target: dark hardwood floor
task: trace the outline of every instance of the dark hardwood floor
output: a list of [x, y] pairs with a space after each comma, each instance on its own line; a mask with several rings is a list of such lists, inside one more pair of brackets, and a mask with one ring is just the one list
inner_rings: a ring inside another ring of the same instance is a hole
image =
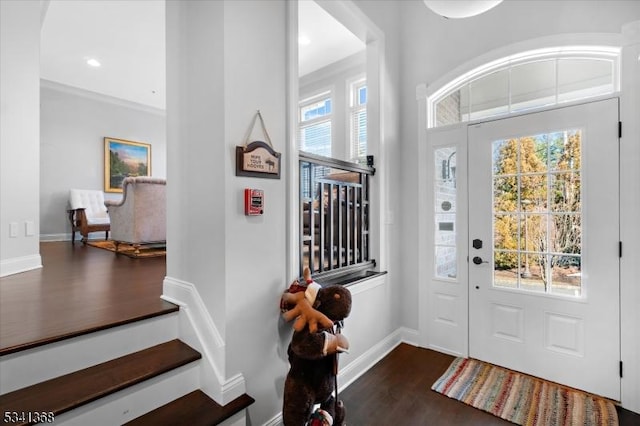
[[160, 299], [163, 279], [166, 273], [165, 258], [133, 259], [104, 250], [67, 241], [41, 243], [40, 248], [44, 268], [1, 278], [0, 283], [0, 355], [6, 354], [70, 337], [157, 315], [177, 307]]
[[[447, 369], [454, 357], [434, 351], [405, 344], [401, 344], [371, 369], [338, 395], [343, 401], [347, 410], [346, 423], [352, 426], [390, 426], [455, 425], [466, 426], [509, 425], [511, 423], [447, 397], [431, 390], [431, 386]], [[618, 408], [619, 426], [640, 425], [640, 415]]]
[[[162, 284], [166, 271], [164, 258], [133, 259], [96, 248], [68, 242], [49, 242], [40, 244], [44, 268], [6, 277], [0, 279], [0, 355], [81, 334], [155, 315], [167, 310], [175, 310], [175, 306], [161, 300]], [[431, 386], [447, 368], [454, 357], [433, 351], [402, 344], [339, 395], [347, 408], [347, 423], [352, 426], [468, 425], [497, 425], [510, 423], [429, 390]], [[620, 426], [640, 425], [640, 415], [619, 409]]]

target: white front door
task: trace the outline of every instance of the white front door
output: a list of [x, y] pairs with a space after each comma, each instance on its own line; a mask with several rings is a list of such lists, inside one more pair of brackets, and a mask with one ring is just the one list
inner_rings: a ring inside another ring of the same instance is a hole
[[619, 186], [618, 99], [610, 99], [469, 126], [468, 137], [469, 245], [469, 352], [472, 357], [620, 401], [619, 254]]

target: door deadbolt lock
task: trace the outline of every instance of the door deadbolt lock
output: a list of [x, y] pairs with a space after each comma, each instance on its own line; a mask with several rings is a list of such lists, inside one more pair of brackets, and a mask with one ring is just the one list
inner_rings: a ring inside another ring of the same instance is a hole
[[472, 260], [474, 264], [479, 265], [483, 263], [490, 263], [487, 261], [482, 261], [484, 260], [480, 257], [478, 256], [474, 256]]
[[481, 239], [475, 239], [472, 241], [472, 245], [474, 249], [481, 249], [483, 245], [483, 243]]

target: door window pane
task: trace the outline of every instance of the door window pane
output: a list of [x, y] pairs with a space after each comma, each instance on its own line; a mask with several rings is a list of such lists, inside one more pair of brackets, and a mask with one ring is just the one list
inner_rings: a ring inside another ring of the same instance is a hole
[[493, 179], [494, 203], [494, 210], [496, 213], [505, 212], [515, 212], [518, 206], [518, 181], [516, 176], [510, 176], [508, 177], [498, 177]]
[[551, 188], [550, 186], [551, 196], [550, 200], [552, 212], [580, 212], [581, 208], [581, 182], [580, 173], [556, 173], [551, 175]]
[[574, 296], [580, 296], [581, 290], [581, 260], [580, 256], [552, 256], [551, 283], [551, 289], [552, 293]]
[[581, 130], [568, 130], [505, 140], [495, 141], [492, 146], [493, 194], [494, 286], [505, 287], [537, 292], [547, 292], [575, 296], [581, 296], [580, 268], [582, 232], [580, 163]]

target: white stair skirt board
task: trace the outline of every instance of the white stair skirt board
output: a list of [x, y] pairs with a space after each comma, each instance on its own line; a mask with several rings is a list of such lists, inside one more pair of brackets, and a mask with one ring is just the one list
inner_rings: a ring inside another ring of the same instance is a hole
[[206, 373], [202, 377], [201, 389], [219, 404], [223, 406], [246, 392], [246, 383], [241, 373], [229, 378], [224, 378], [221, 372], [225, 370], [225, 343], [210, 315], [195, 286], [191, 283], [166, 276], [163, 284], [163, 292], [162, 299], [180, 306], [180, 329], [179, 334], [181, 340], [201, 353], [202, 357], [201, 362]]

